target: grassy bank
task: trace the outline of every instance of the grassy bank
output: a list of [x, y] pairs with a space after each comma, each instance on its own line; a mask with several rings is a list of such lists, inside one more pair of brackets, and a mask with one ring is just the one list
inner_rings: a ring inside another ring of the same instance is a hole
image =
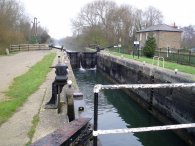
[[[173, 70], [178, 69], [179, 72], [182, 72], [191, 74], [195, 75], [195, 67], [191, 66], [183, 65], [171, 62], [165, 61], [164, 62], [164, 67], [168, 69]], [[134, 56], [134, 59], [132, 55], [125, 54], [114, 52], [109, 52], [112, 54], [116, 56], [122, 56], [122, 54], [124, 58], [132, 59], [137, 61], [144, 62], [145, 60], [145, 63], [151, 64], [153, 63], [153, 59], [152, 58], [140, 57], [139, 56], [139, 60], [137, 56]], [[162, 60], [160, 63], [160, 67], [162, 67]], [[155, 61], [155, 64], [157, 64], [157, 61]]]
[[46, 76], [51, 69], [48, 67], [51, 66], [54, 59], [56, 55], [55, 53], [51, 53], [47, 55], [42, 59], [42, 60], [30, 68], [29, 71], [24, 74], [20, 76], [15, 78], [13, 83], [9, 88], [9, 89], [6, 93], [7, 96], [10, 97], [8, 100], [0, 102], [0, 124], [1, 124], [8, 120], [8, 119], [17, 109], [17, 108], [21, 106], [31, 94], [35, 92], [44, 81], [46, 77]]

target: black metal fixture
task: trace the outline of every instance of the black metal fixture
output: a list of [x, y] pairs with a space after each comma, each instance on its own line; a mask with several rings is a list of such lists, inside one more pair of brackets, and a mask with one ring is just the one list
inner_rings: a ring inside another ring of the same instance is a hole
[[60, 100], [60, 94], [64, 85], [67, 84], [67, 80], [68, 78], [67, 73], [68, 75], [67, 67], [68, 69], [67, 65], [61, 63], [60, 60], [60, 56], [58, 56], [58, 64], [56, 66], [52, 66], [51, 68], [55, 68], [56, 69], [55, 74], [56, 74], [55, 79], [52, 84], [52, 96], [48, 103], [46, 104], [45, 108], [52, 109], [54, 109], [59, 108]]
[[[134, 47], [137, 51], [137, 54], [139, 60], [139, 41], [134, 41]], [[134, 50], [133, 52], [133, 58], [134, 56]]]

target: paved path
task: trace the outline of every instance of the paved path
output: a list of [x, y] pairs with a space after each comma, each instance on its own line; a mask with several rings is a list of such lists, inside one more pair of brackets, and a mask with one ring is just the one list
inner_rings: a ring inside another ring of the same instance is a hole
[[8, 56], [1, 56], [0, 59], [0, 100], [6, 100], [6, 98], [4, 94], [2, 93], [6, 91], [13, 80], [16, 77], [24, 73], [32, 66], [43, 58], [43, 56], [44, 56], [49, 53], [48, 49], [47, 51], [35, 51], [25, 52], [21, 52], [17, 54]]
[[[39, 88], [35, 93], [28, 97], [27, 101], [23, 104], [23, 106], [19, 108], [15, 114], [5, 123], [0, 126], [0, 146], [24, 146], [29, 140], [28, 133], [30, 129], [31, 129], [33, 116], [37, 115], [38, 114], [40, 119], [39, 120], [38, 126], [36, 127], [35, 134], [33, 138], [33, 142], [46, 135], [52, 132], [61, 126], [68, 121], [66, 113], [66, 111], [62, 112], [61, 114], [57, 114], [57, 111], [52, 109], [44, 109], [45, 103], [48, 102], [51, 96], [51, 85], [54, 79], [55, 75], [55, 69], [52, 69], [52, 70], [47, 76], [45, 81]], [[37, 57], [38, 55], [41, 59], [46, 53], [47, 55], [47, 52], [37, 52]], [[34, 63], [30, 62], [25, 65], [24, 64], [23, 72], [29, 68], [25, 69], [24, 68], [28, 65], [34, 65], [32, 64]], [[61, 54], [58, 52], [53, 64], [54, 66], [57, 62], [57, 56]], [[22, 56], [26, 53], [23, 54]], [[11, 83], [11, 78], [10, 81]]]
[[[26, 144], [29, 140], [27, 134], [32, 125], [31, 123], [34, 115], [36, 115], [38, 112], [48, 89], [47, 88], [51, 87], [47, 85], [52, 81], [47, 78], [46, 82], [42, 85], [40, 86], [39, 90], [30, 96], [27, 100], [22, 107], [20, 107], [14, 115], [5, 123], [0, 126], [0, 146], [22, 146]], [[5, 84], [0, 88], [2, 92], [3, 91], [7, 89], [9, 84], [12, 82], [13, 78], [26, 72], [29, 68], [30, 67], [42, 59], [45, 55], [49, 53], [51, 51], [38, 51], [34, 52], [22, 52], [18, 54], [16, 54], [12, 56], [6, 56], [0, 57], [0, 68], [1, 66], [0, 75], [0, 83], [4, 82]], [[3, 93], [0, 94], [3, 95]]]

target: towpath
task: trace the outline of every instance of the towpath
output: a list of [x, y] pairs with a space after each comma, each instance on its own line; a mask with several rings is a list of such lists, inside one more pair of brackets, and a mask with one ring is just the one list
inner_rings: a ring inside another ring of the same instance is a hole
[[[55, 76], [55, 69], [52, 69], [48, 74], [45, 81], [39, 88], [36, 92], [29, 96], [25, 103], [19, 108], [17, 110], [9, 120], [1, 125], [0, 126], [0, 146], [25, 146], [30, 139], [28, 136], [28, 132], [31, 130], [33, 117], [38, 114], [39, 119], [38, 126], [34, 129], [35, 131], [32, 141], [33, 142], [61, 127], [64, 123], [68, 122], [67, 113], [65, 106], [61, 113], [57, 115], [57, 111], [52, 109], [45, 109], [45, 103], [48, 102], [51, 97], [51, 91], [52, 87], [51, 86]], [[18, 76], [24, 73], [32, 66], [40, 60], [47, 54], [51, 51], [36, 51], [34, 52], [23, 52], [16, 54], [12, 56], [0, 56], [0, 68], [1, 66], [0, 75], [0, 83], [4, 82], [4, 84], [0, 91], [2, 96], [1, 95], [1, 100], [7, 100], [3, 92], [8, 89], [8, 87], [16, 76]], [[56, 57], [53, 62], [54, 66], [58, 61], [58, 56], [63, 56], [61, 51], [51, 50], [57, 53]], [[69, 64], [68, 56], [61, 60], [66, 63], [70, 69], [70, 62]], [[68, 75], [68, 79], [74, 79], [74, 74], [70, 71]], [[75, 88], [79, 89], [78, 88], [75, 84]]]
[[[30, 129], [32, 125], [32, 120], [34, 115], [35, 116], [39, 111], [40, 107], [42, 104], [47, 91], [51, 88], [51, 84], [54, 73], [53, 69], [48, 75], [46, 81], [40, 86], [39, 90], [30, 96], [27, 100], [22, 107], [20, 107], [14, 115], [5, 123], [0, 126], [0, 146], [14, 146], [18, 145], [22, 146], [26, 144], [29, 140], [28, 136], [28, 132]], [[45, 55], [49, 53], [51, 51], [34, 51], [30, 52], [21, 52], [17, 54], [9, 56], [1, 56], [0, 59], [0, 84], [1, 82], [0, 91], [0, 96], [1, 100], [6, 100], [6, 98], [3, 92], [7, 90], [9, 85], [10, 85], [14, 78], [15, 77], [20, 75], [24, 73], [32, 66], [42, 59]]]
[[20, 52], [16, 54], [7, 56], [0, 56], [0, 93], [0, 100], [6, 100], [5, 94], [2, 92], [5, 92], [8, 88], [9, 86], [12, 82], [14, 78], [24, 73], [32, 66], [42, 59], [45, 55], [49, 53], [48, 49], [47, 51], [36, 51], [24, 52]]

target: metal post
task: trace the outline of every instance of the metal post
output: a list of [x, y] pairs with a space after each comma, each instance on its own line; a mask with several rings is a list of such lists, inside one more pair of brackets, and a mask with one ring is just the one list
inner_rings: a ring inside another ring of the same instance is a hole
[[60, 111], [60, 107], [61, 109], [60, 104], [60, 95], [61, 87], [58, 83], [57, 88], [58, 88], [57, 93], [57, 112], [59, 115]]
[[[152, 110], [153, 104], [153, 98], [154, 92], [154, 88], [151, 88], [150, 95], [149, 108], [151, 110]], [[150, 79], [153, 84], [154, 82], [154, 75], [153, 77], [152, 75]]]
[[177, 63], [179, 63], [179, 49], [177, 52]]
[[36, 17], [34, 17], [34, 21], [30, 23], [33, 23], [33, 29], [32, 27], [33, 31], [33, 35], [36, 42], [36, 44], [38, 40], [37, 39], [37, 29], [38, 31], [37, 27], [40, 22], [38, 22]]
[[167, 59], [169, 56], [169, 46], [167, 49]]
[[191, 63], [191, 49], [189, 52], [189, 66]]
[[[97, 131], [98, 125], [98, 93], [94, 93], [94, 131]], [[93, 146], [97, 146], [97, 136], [93, 136]]]

